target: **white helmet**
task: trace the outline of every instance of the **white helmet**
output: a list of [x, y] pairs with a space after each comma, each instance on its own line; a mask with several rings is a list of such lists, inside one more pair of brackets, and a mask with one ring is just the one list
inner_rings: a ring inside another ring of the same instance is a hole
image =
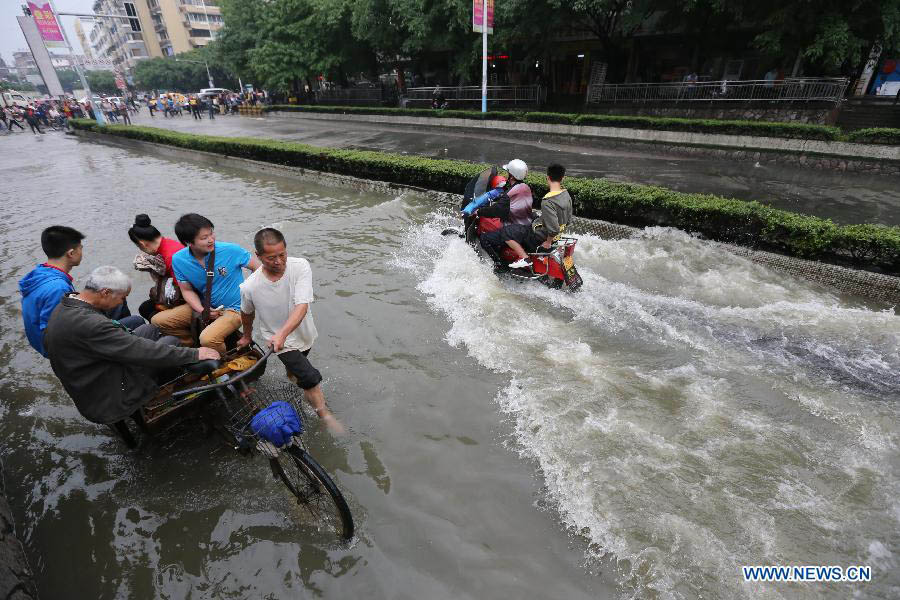
[[528, 168], [526, 163], [519, 159], [514, 159], [501, 167], [506, 170], [516, 179], [520, 181], [524, 181], [528, 172]]

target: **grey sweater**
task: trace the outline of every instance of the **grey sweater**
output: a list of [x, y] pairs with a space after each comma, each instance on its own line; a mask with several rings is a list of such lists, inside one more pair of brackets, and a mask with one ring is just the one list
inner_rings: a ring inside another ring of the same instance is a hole
[[152, 397], [157, 388], [154, 370], [198, 362], [198, 349], [163, 345], [128, 333], [91, 305], [71, 297], [65, 297], [52, 313], [43, 335], [43, 343], [53, 370], [83, 416], [94, 423], [108, 424], [126, 418]]
[[560, 234], [563, 227], [568, 226], [571, 221], [573, 213], [572, 200], [567, 190], [563, 189], [559, 194], [544, 197], [541, 206], [541, 215], [533, 221], [532, 225], [536, 234], [545, 240], [549, 238], [553, 238]]

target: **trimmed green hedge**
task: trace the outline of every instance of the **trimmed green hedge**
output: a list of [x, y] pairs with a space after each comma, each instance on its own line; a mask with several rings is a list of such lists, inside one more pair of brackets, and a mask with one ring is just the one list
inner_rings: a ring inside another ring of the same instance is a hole
[[272, 105], [266, 111], [309, 112], [333, 114], [362, 114], [392, 116], [412, 116], [434, 118], [455, 118], [479, 120], [500, 120], [542, 123], [693, 132], [836, 141], [843, 140], [840, 128], [822, 125], [734, 120], [694, 119], [681, 118], [540, 112], [498, 111], [483, 113], [477, 111], [338, 106], [304, 105]]
[[[900, 228], [877, 225], [838, 226], [831, 221], [771, 208], [758, 203], [701, 194], [689, 194], [652, 186], [622, 183], [592, 178], [568, 177], [565, 182], [575, 201], [577, 215], [636, 226], [671, 226], [712, 239], [778, 252], [789, 255], [900, 275]], [[70, 120], [74, 128], [207, 152], [366, 178], [460, 194], [469, 179], [483, 169], [485, 165], [455, 160], [436, 159], [378, 152], [321, 148], [293, 142], [250, 138], [233, 138], [196, 135], [140, 126], [99, 126], [93, 120]], [[547, 192], [546, 178], [530, 174], [528, 181], [537, 197]]]
[[862, 143], [896, 145], [900, 145], [900, 129], [892, 128], [867, 128], [851, 132], [845, 136], [848, 141]]

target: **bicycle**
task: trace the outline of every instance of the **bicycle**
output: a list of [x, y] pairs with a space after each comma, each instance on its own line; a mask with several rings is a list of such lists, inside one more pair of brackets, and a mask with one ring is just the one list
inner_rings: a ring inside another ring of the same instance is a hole
[[[188, 366], [185, 373], [160, 386], [155, 396], [132, 418], [144, 434], [154, 435], [191, 414], [201, 415], [208, 427], [221, 433], [235, 450], [244, 454], [261, 454], [268, 459], [273, 476], [281, 481], [296, 499], [298, 505], [305, 507], [318, 524], [327, 526], [342, 540], [352, 540], [354, 533], [354, 524], [349, 506], [340, 490], [322, 466], [311, 456], [302, 443], [303, 413], [296, 386], [283, 385], [279, 388], [251, 388], [248, 384], [259, 380], [273, 351], [270, 347], [263, 351], [255, 342], [249, 346], [229, 352], [222, 361], [206, 360]], [[126, 422], [121, 421], [111, 426], [131, 448], [138, 444]], [[284, 444], [278, 446], [271, 439], [271, 432], [282, 432]], [[240, 370], [230, 367], [242, 361], [253, 364]], [[215, 383], [203, 384], [204, 379]]]

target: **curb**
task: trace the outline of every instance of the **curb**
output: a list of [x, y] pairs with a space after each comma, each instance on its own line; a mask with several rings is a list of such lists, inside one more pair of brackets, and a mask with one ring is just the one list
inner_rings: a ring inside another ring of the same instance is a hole
[[[415, 192], [441, 203], [458, 207], [463, 195], [442, 192], [376, 180], [372, 180], [253, 160], [216, 154], [204, 151], [187, 149], [141, 140], [136, 140], [76, 129], [75, 135], [89, 140], [130, 149], [138, 148], [150, 151], [163, 158], [178, 157], [197, 160], [216, 166], [226, 166], [254, 173], [268, 173], [318, 183], [348, 185], [358, 190], [393, 193]], [[720, 242], [708, 242], [736, 255], [785, 273], [829, 286], [841, 292], [900, 306], [900, 277], [807, 260]], [[606, 239], [623, 239], [637, 234], [641, 229], [605, 221], [573, 217], [574, 231], [594, 234]]]
[[900, 175], [900, 146], [895, 146], [781, 138], [607, 127], [448, 118], [440, 118], [277, 111], [269, 111], [264, 114], [279, 118], [390, 124], [420, 127], [502, 131], [518, 135], [548, 135], [565, 138], [580, 138], [600, 142], [642, 146], [651, 145], [655, 148], [691, 154], [733, 155], [746, 160], [789, 162], [809, 167], [833, 170], [876, 172]]

